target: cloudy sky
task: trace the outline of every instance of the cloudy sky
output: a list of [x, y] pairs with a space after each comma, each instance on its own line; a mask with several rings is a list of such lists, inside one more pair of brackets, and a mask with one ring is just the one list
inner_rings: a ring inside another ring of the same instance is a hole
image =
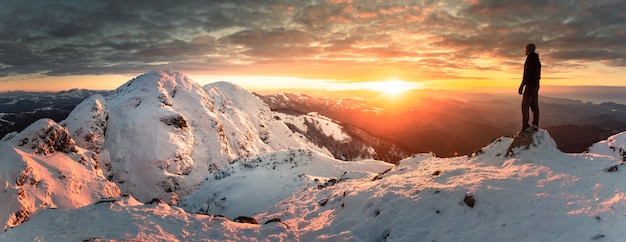
[[49, 86], [62, 87], [61, 83], [83, 87], [118, 86], [130, 77], [155, 69], [179, 70], [200, 81], [246, 79], [276, 87], [297, 80], [302, 83], [348, 83], [378, 81], [394, 79], [423, 83], [430, 87], [487, 86], [516, 86], [520, 83], [526, 43], [536, 43], [543, 65], [543, 83], [558, 85], [626, 85], [626, 1], [534, 0], [467, 0], [445, 1], [413, 0], [313, 0], [303, 1], [281, 0], [209, 0], [171, 1], [161, 0], [61, 1], [3, 0], [0, 18], [0, 89], [33, 89]]

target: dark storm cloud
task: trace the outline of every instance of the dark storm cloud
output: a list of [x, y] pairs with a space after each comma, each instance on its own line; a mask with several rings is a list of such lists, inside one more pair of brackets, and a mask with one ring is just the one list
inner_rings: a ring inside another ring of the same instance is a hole
[[[259, 1], [245, 0], [179, 1], [42, 1], [6, 1], [0, 13], [0, 77], [21, 74], [36, 74], [51, 75], [136, 73], [158, 68], [168, 68], [182, 70], [234, 70], [278, 74], [289, 66], [304, 73], [323, 73], [331, 67], [344, 68], [348, 79], [350, 69], [358, 72], [371, 71], [393, 65], [408, 72], [419, 72], [422, 76], [453, 77], [464, 70], [504, 70], [519, 67], [525, 44], [535, 42], [545, 64], [554, 68], [582, 67], [588, 62], [600, 62], [610, 66], [626, 66], [626, 13], [626, 1], [492, 0], [424, 1], [355, 1], [331, 0], [297, 1], [279, 0]], [[484, 64], [484, 59], [499, 60], [491, 64]]]

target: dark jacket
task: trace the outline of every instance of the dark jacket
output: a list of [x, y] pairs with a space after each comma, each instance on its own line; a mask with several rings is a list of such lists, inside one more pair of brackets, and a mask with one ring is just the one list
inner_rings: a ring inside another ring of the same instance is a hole
[[527, 57], [525, 62], [523, 76], [522, 85], [533, 87], [539, 87], [539, 81], [541, 77], [541, 64], [538, 53], [530, 53]]

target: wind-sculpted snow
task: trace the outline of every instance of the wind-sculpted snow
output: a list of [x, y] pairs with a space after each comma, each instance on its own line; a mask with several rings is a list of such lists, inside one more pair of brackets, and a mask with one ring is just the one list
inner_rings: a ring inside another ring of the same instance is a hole
[[4, 189], [0, 196], [0, 201], [3, 205], [0, 209], [0, 222], [5, 228], [18, 225], [26, 221], [44, 209], [55, 208], [71, 209], [87, 205], [102, 198], [119, 196], [121, 194], [118, 187], [105, 179], [100, 168], [97, 154], [76, 146], [65, 128], [48, 119], [42, 119], [19, 133], [8, 135], [0, 144], [0, 180], [5, 181]]

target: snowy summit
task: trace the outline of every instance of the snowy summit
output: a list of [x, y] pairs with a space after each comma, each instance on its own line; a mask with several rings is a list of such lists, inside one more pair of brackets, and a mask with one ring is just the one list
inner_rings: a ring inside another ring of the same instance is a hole
[[525, 144], [519, 145], [510, 137], [499, 138], [469, 156], [438, 158], [431, 154], [418, 154], [400, 161], [398, 165], [376, 160], [343, 161], [333, 158], [326, 149], [312, 144], [306, 137], [292, 132], [287, 123], [296, 121], [274, 113], [255, 95], [231, 83], [220, 82], [201, 87], [182, 73], [167, 71], [153, 71], [131, 80], [106, 97], [96, 94], [74, 109], [67, 119], [58, 124], [48, 119], [39, 120], [21, 132], [8, 134], [0, 142], [0, 175], [6, 184], [0, 199], [5, 205], [0, 210], [0, 219], [6, 228], [0, 235], [0, 241], [111, 241], [128, 240], [151, 241], [622, 241], [626, 236], [626, 166], [626, 133], [618, 134], [594, 145], [585, 154], [567, 154], [559, 151], [554, 141], [545, 130], [536, 131]]

